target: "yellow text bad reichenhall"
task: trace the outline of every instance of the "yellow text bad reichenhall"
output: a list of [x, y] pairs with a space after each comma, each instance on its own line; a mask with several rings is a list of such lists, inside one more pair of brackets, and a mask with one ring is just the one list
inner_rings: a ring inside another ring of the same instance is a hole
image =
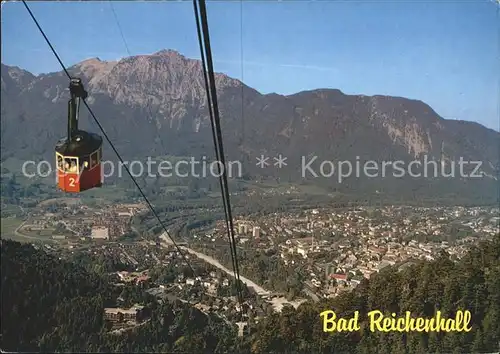
[[[434, 317], [430, 318], [411, 317], [411, 311], [406, 311], [405, 316], [399, 317], [394, 313], [389, 316], [385, 316], [379, 309], [368, 312], [369, 327], [371, 332], [467, 332], [471, 331], [470, 323], [471, 317], [470, 311], [464, 311], [460, 310], [456, 312], [455, 318], [446, 318], [442, 317], [441, 312], [437, 311]], [[360, 330], [359, 319], [359, 311], [355, 311], [353, 317], [347, 318], [338, 318], [333, 310], [322, 311], [321, 316], [323, 323], [323, 332], [351, 332]]]

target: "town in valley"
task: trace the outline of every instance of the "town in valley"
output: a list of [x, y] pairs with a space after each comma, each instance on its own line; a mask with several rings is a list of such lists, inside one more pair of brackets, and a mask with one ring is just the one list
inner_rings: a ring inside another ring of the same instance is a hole
[[[244, 288], [245, 322], [239, 322], [242, 330], [249, 321], [254, 321], [286, 306], [298, 307], [303, 301], [334, 297], [351, 290], [364, 280], [388, 267], [400, 271], [417, 262], [434, 260], [444, 252], [457, 261], [474, 245], [497, 234], [500, 222], [498, 207], [420, 207], [388, 206], [366, 207], [359, 206], [350, 208], [327, 208], [275, 213], [267, 215], [235, 215], [234, 230], [238, 253], [250, 252], [264, 259], [271, 259], [284, 269], [288, 269], [300, 275], [300, 281], [285, 279], [291, 285], [286, 289], [273, 289], [271, 284], [259, 284], [253, 274], [245, 274], [245, 263], [240, 269], [240, 279]], [[103, 206], [88, 205], [77, 199], [66, 198], [43, 202], [34, 208], [14, 210], [8, 215], [3, 214], [3, 221], [11, 219], [20, 220], [19, 224], [12, 232], [14, 239], [32, 243], [61, 258], [84, 259], [101, 272], [107, 272], [117, 287], [123, 287], [123, 296], [117, 300], [123, 307], [105, 309], [104, 315], [112, 331], [119, 332], [144, 323], [148, 318], [148, 310], [143, 304], [127, 302], [127, 293], [135, 288], [161, 301], [178, 301], [190, 303], [203, 312], [216, 314], [229, 322], [236, 322], [241, 310], [236, 293], [234, 273], [223, 255], [228, 253], [228, 237], [227, 228], [223, 220], [218, 220], [208, 226], [190, 228], [189, 232], [181, 234], [175, 227], [168, 232], [180, 248], [175, 247], [164, 232], [155, 233], [137, 229], [134, 219], [148, 214], [147, 205], [141, 202], [108, 204]], [[185, 259], [196, 269], [193, 275]]]

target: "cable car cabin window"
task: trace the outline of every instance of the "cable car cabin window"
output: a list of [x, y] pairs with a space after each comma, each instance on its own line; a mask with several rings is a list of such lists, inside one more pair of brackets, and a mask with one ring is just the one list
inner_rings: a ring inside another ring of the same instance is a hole
[[79, 173], [78, 164], [78, 158], [65, 158], [64, 171], [64, 172], [69, 173]]
[[87, 169], [86, 170], [91, 168], [91, 166], [90, 161], [89, 163], [90, 157], [88, 156], [84, 156], [86, 157], [81, 157], [79, 163], [80, 161], [80, 171], [82, 171], [83, 169]]
[[99, 165], [99, 150], [96, 150], [95, 152], [90, 155], [90, 169], [94, 168], [98, 163]]
[[64, 161], [62, 156], [58, 154], [56, 155], [57, 157], [57, 169], [61, 171], [64, 171]]

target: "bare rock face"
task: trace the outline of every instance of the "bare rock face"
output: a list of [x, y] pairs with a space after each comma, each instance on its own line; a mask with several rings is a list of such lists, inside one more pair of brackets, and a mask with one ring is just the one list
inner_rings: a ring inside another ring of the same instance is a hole
[[[112, 97], [115, 104], [122, 104], [143, 107], [154, 105], [164, 110], [171, 106], [173, 101], [186, 105], [202, 107], [206, 104], [205, 87], [201, 62], [188, 59], [173, 50], [163, 50], [151, 55], [143, 55], [125, 58], [117, 62], [103, 62], [96, 58], [87, 60], [75, 66], [77, 71], [88, 80], [89, 91], [96, 94], [104, 94]], [[216, 74], [216, 87], [222, 91], [227, 87], [238, 87], [241, 83], [222, 74]]]
[[[483, 161], [481, 169], [490, 181], [498, 184], [500, 134], [475, 123], [442, 119], [425, 103], [400, 97], [351, 95], [345, 95], [340, 90], [322, 89], [302, 92], [287, 96], [275, 94], [263, 95], [239, 81], [218, 72], [215, 76], [226, 153], [229, 159], [240, 159], [247, 161], [250, 175], [263, 174], [286, 176], [289, 181], [301, 180], [301, 176], [294, 176], [292, 168], [272, 171], [255, 170], [254, 158], [261, 154], [288, 156], [298, 166], [301, 156], [316, 156], [337, 160], [355, 159], [380, 161], [397, 159], [407, 161], [425, 156], [450, 162], [461, 157], [465, 160]], [[201, 61], [186, 58], [174, 50], [163, 50], [150, 55], [140, 55], [108, 62], [95, 58], [88, 59], [69, 68], [71, 75], [81, 77], [89, 93], [88, 102], [109, 136], [124, 156], [128, 158], [158, 155], [213, 156], [213, 146]], [[67, 78], [63, 72], [52, 73], [36, 76], [19, 68], [2, 65], [1, 91], [2, 95], [1, 138], [2, 154], [23, 158], [37, 156], [51, 156], [55, 140], [65, 134], [66, 114], [66, 102], [69, 98]], [[83, 108], [80, 123], [83, 128], [98, 132], [98, 128]], [[458, 184], [456, 191], [463, 189], [463, 184]]]

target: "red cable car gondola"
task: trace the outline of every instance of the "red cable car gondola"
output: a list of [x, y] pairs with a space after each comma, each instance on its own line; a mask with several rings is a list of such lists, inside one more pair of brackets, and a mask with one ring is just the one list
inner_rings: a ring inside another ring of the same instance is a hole
[[78, 117], [80, 101], [86, 99], [87, 94], [80, 79], [71, 79], [69, 88], [71, 97], [68, 103], [68, 134], [66, 138], [62, 139], [55, 146], [57, 170], [57, 183], [59, 188], [66, 192], [79, 192], [93, 188], [102, 186], [102, 170], [101, 166], [102, 152], [102, 139], [99, 135], [80, 130], [78, 130]]

